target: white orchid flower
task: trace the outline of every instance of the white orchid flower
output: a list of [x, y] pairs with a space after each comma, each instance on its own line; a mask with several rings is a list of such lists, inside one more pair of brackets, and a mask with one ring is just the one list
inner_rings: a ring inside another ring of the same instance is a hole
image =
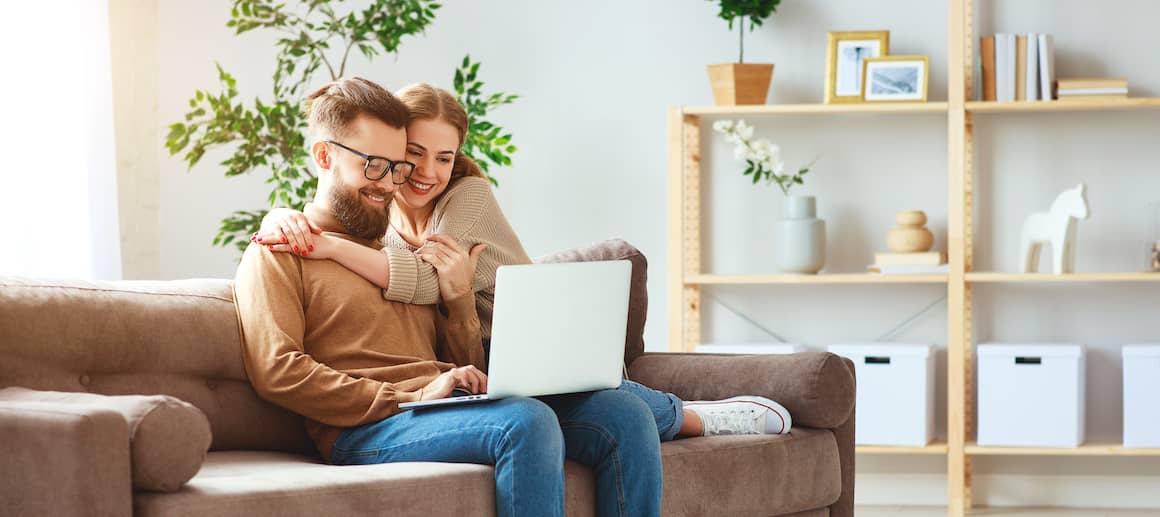
[[747, 158], [756, 162], [764, 163], [768, 160], [770, 143], [767, 140], [761, 139], [756, 141], [751, 142], [747, 154]]
[[775, 175], [779, 177], [785, 177], [785, 166], [784, 162], [779, 158], [772, 160], [772, 164], [770, 167], [771, 172]]
[[[734, 158], [739, 161], [747, 161], [757, 169], [757, 177], [765, 176], [768, 184], [776, 184], [786, 195], [791, 186], [800, 181], [799, 172], [788, 173], [782, 157], [780, 147], [767, 139], [761, 139], [753, 140], [754, 128], [742, 120], [723, 120], [714, 122], [713, 127], [715, 131], [723, 134], [726, 141], [734, 145]], [[812, 167], [813, 161], [803, 168], [807, 170]]]
[[750, 160], [750, 150], [747, 146], [743, 145], [737, 145], [734, 149], [734, 159], [739, 161], [744, 160]]
[[747, 141], [752, 138], [754, 132], [754, 128], [745, 123], [743, 120], [738, 120], [734, 130], [739, 137], [743, 140]]

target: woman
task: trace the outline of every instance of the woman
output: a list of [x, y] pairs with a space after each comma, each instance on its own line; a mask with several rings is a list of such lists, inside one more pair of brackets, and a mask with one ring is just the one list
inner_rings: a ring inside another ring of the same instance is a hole
[[[334, 260], [382, 288], [385, 299], [414, 304], [431, 304], [439, 302], [439, 277], [477, 261], [473, 285], [456, 287], [455, 291], [474, 290], [486, 349], [490, 340], [496, 270], [501, 265], [532, 262], [497, 204], [489, 182], [476, 163], [460, 152], [468, 127], [467, 113], [451, 93], [421, 82], [404, 88], [396, 94], [411, 111], [407, 129], [407, 160], [416, 164], [410, 178], [395, 191], [383, 250], [379, 252], [325, 235], [300, 212], [283, 208], [273, 210], [264, 218], [261, 230], [251, 239], [275, 251], [296, 253], [307, 258]], [[642, 398], [653, 412], [663, 442], [679, 436], [705, 436], [723, 434], [772, 434], [789, 432], [792, 423], [787, 409], [764, 397], [744, 396], [718, 401], [684, 402], [673, 394], [662, 393], [625, 379], [620, 389]]]

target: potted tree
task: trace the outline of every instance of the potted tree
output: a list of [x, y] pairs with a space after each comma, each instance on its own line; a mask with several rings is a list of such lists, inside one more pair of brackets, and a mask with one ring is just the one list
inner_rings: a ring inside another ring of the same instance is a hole
[[[249, 244], [248, 236], [259, 229], [262, 218], [271, 207], [284, 206], [299, 209], [314, 196], [318, 179], [309, 167], [305, 132], [307, 121], [301, 105], [312, 88], [344, 76], [351, 52], [355, 50], [371, 62], [382, 53], [397, 54], [404, 38], [421, 34], [432, 24], [440, 4], [433, 0], [373, 0], [342, 14], [336, 10], [343, 0], [300, 0], [294, 5], [266, 0], [234, 0], [227, 25], [239, 35], [264, 28], [284, 36], [275, 41], [276, 57], [272, 96], [254, 99], [252, 106], [240, 99], [235, 78], [219, 65], [220, 92], [197, 90], [183, 119], [170, 125], [165, 145], [171, 155], [181, 154], [191, 170], [211, 148], [230, 147], [233, 154], [221, 163], [226, 177], [255, 173], [265, 176], [271, 188], [265, 208], [237, 211], [222, 220], [213, 244], [222, 247], [232, 245], [243, 251]], [[475, 160], [495, 184], [488, 166], [503, 167], [511, 164], [511, 154], [518, 150], [511, 143], [511, 134], [487, 119], [496, 107], [512, 103], [518, 96], [501, 93], [485, 94], [477, 74], [481, 64], [466, 57], [455, 71], [453, 85], [458, 98], [467, 110], [470, 125], [461, 152]]]
[[774, 64], [744, 63], [744, 25], [748, 17], [750, 32], [762, 25], [763, 21], [775, 11], [781, 0], [708, 0], [718, 2], [720, 6], [719, 17], [727, 21], [731, 31], [736, 20], [739, 34], [739, 58], [737, 63], [714, 64], [707, 67], [716, 105], [743, 105], [764, 104], [766, 99], [774, 68]]

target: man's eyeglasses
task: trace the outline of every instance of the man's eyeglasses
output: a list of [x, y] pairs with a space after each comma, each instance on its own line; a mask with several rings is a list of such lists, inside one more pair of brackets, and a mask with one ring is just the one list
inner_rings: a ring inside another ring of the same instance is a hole
[[364, 159], [364, 177], [372, 181], [378, 181], [390, 173], [392, 182], [397, 185], [407, 183], [416, 166], [414, 163], [406, 161], [393, 161], [383, 157], [369, 155], [353, 149], [333, 140], [326, 140], [326, 142], [340, 147]]

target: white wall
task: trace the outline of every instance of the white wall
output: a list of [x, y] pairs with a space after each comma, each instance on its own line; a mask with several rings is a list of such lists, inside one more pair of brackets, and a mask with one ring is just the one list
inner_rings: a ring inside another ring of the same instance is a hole
[[[488, 91], [518, 92], [522, 98], [493, 117], [512, 132], [520, 149], [511, 168], [499, 172], [498, 198], [532, 256], [611, 237], [628, 239], [649, 256], [651, 305], [645, 339], [650, 350], [666, 349], [666, 105], [706, 105], [712, 101], [703, 65], [736, 59], [736, 38], [716, 16], [716, 4], [699, 0], [582, 1], [447, 1], [427, 35], [406, 40], [401, 55], [369, 63], [354, 54], [347, 75], [363, 75], [393, 88], [418, 80], [449, 86], [453, 68], [466, 52], [484, 63], [480, 73]], [[1056, 193], [1080, 181], [1088, 182], [1093, 217], [1080, 226], [1079, 270], [1141, 270], [1148, 228], [1146, 203], [1160, 200], [1158, 116], [1150, 113], [980, 115], [976, 127], [976, 269], [1014, 270], [1018, 226], [1030, 211], [1045, 209]], [[920, 115], [753, 118], [760, 133], [781, 144], [790, 167], [822, 155], [802, 192], [819, 196], [819, 215], [828, 221], [829, 271], [858, 271], [880, 250], [896, 210], [925, 209], [939, 246], [946, 248], [946, 115]], [[1116, 440], [1120, 429], [1118, 344], [1159, 340], [1154, 286], [992, 286], [976, 289], [976, 337], [981, 340], [1068, 340], [1093, 345], [1089, 362], [1088, 430], [1091, 438]], [[821, 102], [824, 75], [826, 31], [890, 29], [892, 53], [931, 55], [930, 99], [946, 100], [946, 1], [787, 0], [762, 30], [747, 36], [747, 61], [776, 63], [771, 103]], [[720, 287], [706, 291], [705, 340], [735, 342], [769, 339], [712, 300], [720, 299], [789, 339], [817, 348], [836, 341], [871, 340], [946, 293], [941, 286]], [[1160, 96], [1160, 71], [1149, 48], [1160, 2], [1122, 0], [1113, 9], [1095, 2], [978, 1], [977, 32], [1034, 31], [1055, 33], [1060, 76], [1127, 76], [1136, 95]], [[215, 60], [237, 76], [242, 97], [268, 94], [271, 82], [273, 36], [259, 32], [237, 37], [225, 28], [230, 2], [159, 1], [159, 125], [178, 120], [195, 88], [216, 89]], [[227, 155], [213, 152], [190, 174], [178, 160], [163, 156], [160, 169], [160, 277], [232, 277], [237, 253], [209, 246], [219, 220], [233, 210], [261, 207], [267, 192], [259, 177], [226, 179], [214, 165]], [[993, 503], [1160, 505], [1160, 495], [1107, 496], [1123, 474], [1143, 483], [1159, 481], [1156, 459], [977, 458], [977, 501]], [[750, 187], [723, 141], [705, 135], [705, 268], [718, 273], [772, 273], [771, 234], [781, 201], [777, 190]], [[938, 458], [860, 456], [860, 502], [945, 502], [945, 459]], [[945, 384], [945, 305], [902, 331], [897, 340], [938, 344], [939, 386]], [[1006, 475], [1057, 475], [1067, 490], [1037, 490]], [[938, 429], [945, 436], [945, 390], [939, 389]]]

